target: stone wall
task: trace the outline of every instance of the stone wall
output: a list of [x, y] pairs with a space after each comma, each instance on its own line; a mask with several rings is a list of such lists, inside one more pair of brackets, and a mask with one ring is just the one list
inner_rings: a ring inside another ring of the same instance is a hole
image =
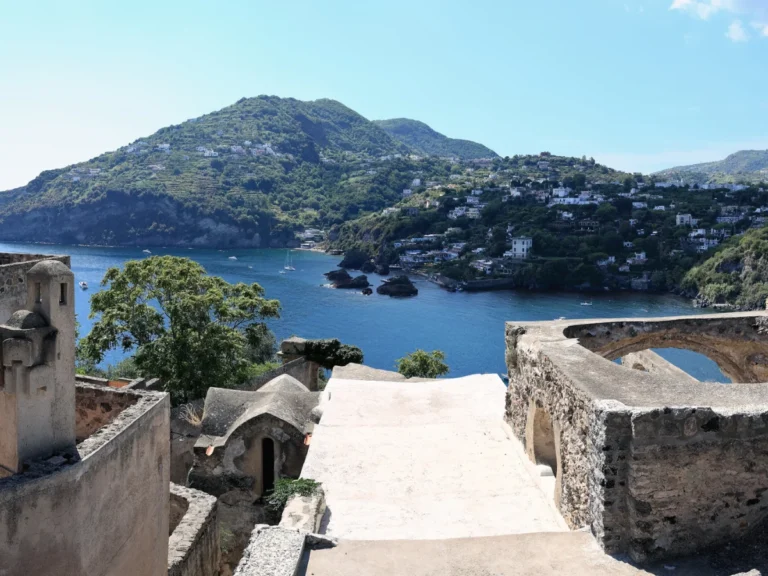
[[[505, 418], [526, 448], [529, 458], [556, 468], [555, 502], [570, 528], [588, 527], [608, 553], [628, 553], [636, 561], [656, 560], [691, 553], [742, 538], [768, 516], [768, 409], [768, 383], [724, 384], [701, 382], [668, 367], [649, 371], [620, 366], [606, 359], [637, 352], [640, 341], [671, 344], [696, 338], [694, 328], [699, 331], [699, 350], [731, 333], [735, 341], [721, 347], [721, 357], [755, 359], [754, 352], [766, 346], [765, 317], [745, 314], [725, 314], [709, 318], [683, 318], [643, 320], [585, 321], [575, 325], [558, 321], [506, 326], [509, 383]], [[753, 376], [762, 370], [761, 364], [744, 361], [742, 371]], [[665, 341], [664, 329], [667, 321], [671, 331]], [[548, 456], [554, 444], [555, 460]]]
[[27, 291], [26, 272], [41, 260], [57, 260], [70, 267], [70, 256], [49, 256], [41, 255], [0, 253], [0, 324], [4, 324], [13, 312], [25, 307]]
[[663, 556], [668, 549], [684, 554], [744, 536], [765, 517], [768, 504], [768, 412], [724, 415], [704, 408], [667, 408], [632, 414], [632, 442], [628, 456], [631, 463], [627, 476], [627, 506], [629, 514], [630, 553], [639, 559]]
[[172, 503], [171, 508], [181, 515], [177, 524], [170, 535], [168, 553], [168, 576], [215, 576], [219, 573], [220, 551], [216, 498], [199, 491], [177, 485], [171, 483], [170, 490]]
[[272, 380], [284, 374], [288, 374], [306, 386], [309, 391], [316, 391], [318, 386], [318, 372], [320, 367], [317, 363], [309, 361], [302, 357], [298, 357], [289, 361], [261, 376], [250, 381], [242, 388], [252, 391], [257, 391], [263, 386]]
[[169, 504], [169, 397], [164, 394], [109, 391], [110, 394], [136, 394], [135, 402], [77, 446], [77, 455], [60, 455], [43, 462], [32, 463], [27, 472], [0, 480], [0, 556], [3, 576], [59, 576], [65, 574], [128, 576], [165, 574], [168, 560]]
[[110, 423], [126, 408], [135, 404], [140, 398], [134, 395], [116, 393], [113, 389], [82, 383], [76, 387], [76, 438], [79, 443], [94, 434], [97, 430]]

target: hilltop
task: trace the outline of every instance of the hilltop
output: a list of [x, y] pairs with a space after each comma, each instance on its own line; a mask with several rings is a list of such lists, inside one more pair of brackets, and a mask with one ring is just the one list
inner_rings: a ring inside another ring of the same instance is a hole
[[725, 183], [739, 181], [760, 182], [768, 179], [768, 150], [743, 150], [730, 155], [723, 160], [671, 168], [656, 173], [655, 176], [660, 179], [672, 179], [677, 180], [682, 179], [687, 182], [700, 184], [707, 182]]
[[424, 122], [403, 118], [384, 120], [377, 120], [373, 122], [395, 139], [419, 153], [441, 157], [453, 157], [465, 160], [481, 158], [497, 158], [498, 156], [495, 152], [483, 145], [472, 141], [450, 138], [434, 130]]
[[310, 226], [327, 227], [394, 203], [417, 171], [426, 175], [447, 174], [451, 166], [444, 160], [414, 157], [414, 150], [389, 135], [385, 130], [337, 101], [324, 99], [309, 102], [270, 96], [243, 99], [219, 111], [164, 128], [118, 149], [61, 169], [45, 171], [22, 188], [0, 193], [0, 240], [123, 245], [283, 246], [293, 242], [295, 231]]

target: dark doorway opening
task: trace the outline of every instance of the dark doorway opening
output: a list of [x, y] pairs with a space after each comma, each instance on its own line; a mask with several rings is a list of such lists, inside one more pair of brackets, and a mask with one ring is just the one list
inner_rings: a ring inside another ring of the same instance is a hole
[[266, 495], [274, 489], [275, 475], [275, 458], [274, 441], [270, 438], [262, 438], [262, 463], [263, 485], [263, 494]]

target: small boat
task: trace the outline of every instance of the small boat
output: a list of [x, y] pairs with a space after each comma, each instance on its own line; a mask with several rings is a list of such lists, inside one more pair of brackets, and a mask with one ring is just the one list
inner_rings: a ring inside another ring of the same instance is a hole
[[281, 270], [280, 269], [279, 274], [286, 274], [286, 271], [285, 270]]
[[88, 285], [87, 282], [83, 281], [80, 281], [78, 284], [81, 289], [86, 290], [88, 289]]
[[249, 265], [248, 266], [249, 269], [253, 269], [253, 266]]
[[237, 257], [235, 256], [231, 256], [227, 258], [230, 260], [237, 260]]
[[284, 270], [289, 271], [293, 271], [297, 270], [293, 266], [291, 261], [290, 252], [291, 251], [287, 251], [286, 255], [286, 259], [284, 267]]
[[588, 302], [584, 301], [586, 302], [581, 302], [581, 306], [592, 306], [592, 301]]
[[151, 250], [145, 249], [141, 251], [145, 254], [152, 254]]

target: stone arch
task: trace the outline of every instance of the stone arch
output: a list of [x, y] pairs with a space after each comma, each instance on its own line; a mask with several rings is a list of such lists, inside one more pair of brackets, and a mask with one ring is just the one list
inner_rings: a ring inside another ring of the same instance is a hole
[[[545, 407], [531, 399], [526, 424], [526, 451], [531, 461], [538, 466], [542, 480], [542, 488], [551, 493], [555, 503], [559, 506], [562, 469], [560, 447], [560, 426]], [[551, 474], [547, 472], [545, 467], [549, 467]], [[545, 480], [549, 477], [553, 480]]]
[[740, 316], [725, 316], [721, 318], [698, 317], [674, 319], [602, 322], [567, 327], [563, 334], [568, 338], [577, 338], [582, 346], [609, 360], [614, 360], [635, 352], [657, 348], [675, 348], [688, 350], [702, 354], [716, 363], [724, 375], [734, 382], [753, 383], [768, 381], [768, 320], [764, 317]]

